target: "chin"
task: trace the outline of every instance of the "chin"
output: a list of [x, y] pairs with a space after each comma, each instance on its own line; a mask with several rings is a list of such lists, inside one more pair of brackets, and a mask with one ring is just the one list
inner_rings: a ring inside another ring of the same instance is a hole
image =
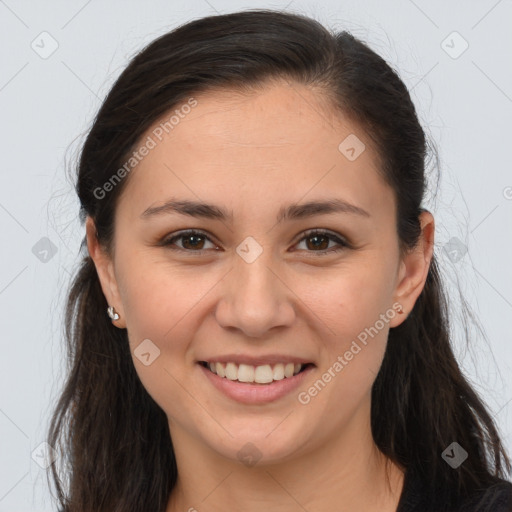
[[226, 427], [233, 437], [226, 433], [220, 441], [204, 440], [216, 452], [227, 459], [238, 462], [248, 467], [277, 464], [294, 458], [302, 453], [305, 445], [309, 444], [303, 429], [299, 428], [295, 420], [293, 433], [290, 429], [283, 428], [283, 424], [279, 425], [283, 418], [278, 421], [272, 420], [270, 429], [268, 421], [262, 422], [258, 425], [246, 423], [236, 429], [232, 424]]

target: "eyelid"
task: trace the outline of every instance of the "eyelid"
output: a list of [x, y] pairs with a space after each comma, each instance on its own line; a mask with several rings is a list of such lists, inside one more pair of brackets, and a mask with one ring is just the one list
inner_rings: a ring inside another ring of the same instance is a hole
[[[314, 235], [322, 235], [337, 243], [339, 247], [314, 251], [304, 251], [313, 254], [322, 255], [331, 254], [346, 249], [352, 249], [353, 247], [351, 243], [343, 236], [329, 230], [322, 228], [312, 228], [300, 233], [298, 240], [292, 245], [297, 245], [305, 239]], [[169, 237], [165, 237], [159, 244], [165, 247], [168, 246], [173, 250], [193, 254], [200, 255], [212, 250], [213, 249], [204, 249], [194, 250], [184, 249], [180, 247], [171, 247], [175, 240], [191, 235], [200, 235], [216, 245], [220, 245], [215, 242], [215, 238], [205, 230], [190, 228], [175, 233]]]

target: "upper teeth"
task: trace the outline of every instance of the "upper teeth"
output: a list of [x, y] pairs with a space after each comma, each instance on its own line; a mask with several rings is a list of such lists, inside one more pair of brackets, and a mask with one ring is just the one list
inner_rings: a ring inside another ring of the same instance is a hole
[[215, 363], [211, 362], [207, 364], [211, 371], [219, 376], [231, 380], [237, 380], [241, 382], [271, 383], [275, 380], [281, 380], [286, 377], [291, 377], [299, 373], [303, 366], [301, 363], [280, 363], [272, 366], [268, 364], [257, 366], [242, 364], [237, 364], [232, 362], [224, 363], [217, 362]]

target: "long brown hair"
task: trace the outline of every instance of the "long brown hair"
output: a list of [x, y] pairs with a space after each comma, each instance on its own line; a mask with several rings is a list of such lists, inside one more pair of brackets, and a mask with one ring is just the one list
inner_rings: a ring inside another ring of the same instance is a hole
[[[223, 88], [248, 90], [276, 77], [313, 87], [329, 100], [333, 109], [361, 124], [379, 152], [381, 173], [394, 192], [397, 206], [397, 233], [403, 250], [415, 247], [420, 233], [419, 221], [427, 182], [425, 168], [429, 146], [407, 89], [397, 73], [374, 51], [346, 31], [332, 32], [306, 16], [269, 10], [252, 10], [197, 19], [159, 37], [135, 56], [113, 86], [98, 113], [80, 153], [76, 185], [82, 222], [89, 215], [95, 222], [98, 239], [107, 252], [112, 250], [113, 222], [117, 199], [130, 176], [125, 174], [105, 195], [105, 185], [122, 167], [147, 130], [166, 113], [199, 92]], [[177, 477], [177, 468], [166, 415], [144, 389], [133, 366], [126, 331], [114, 327], [106, 314], [107, 304], [84, 239], [81, 247], [83, 258], [69, 289], [65, 328], [69, 368], [66, 382], [50, 422], [48, 443], [62, 453], [62, 479], [57, 464], [50, 466], [60, 505], [66, 512], [164, 512]], [[419, 474], [431, 491], [434, 509], [436, 497], [446, 505], [456, 494], [465, 495], [502, 477], [512, 470], [491, 415], [459, 369], [451, 347], [447, 302], [435, 253], [424, 288], [407, 320], [390, 331], [384, 360], [372, 389], [371, 424], [376, 444], [389, 459]], [[469, 453], [467, 460], [455, 470], [442, 459], [441, 454], [454, 440]]]

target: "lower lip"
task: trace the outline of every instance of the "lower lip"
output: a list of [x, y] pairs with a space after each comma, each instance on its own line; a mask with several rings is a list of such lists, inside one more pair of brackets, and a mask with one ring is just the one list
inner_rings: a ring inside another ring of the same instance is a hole
[[275, 401], [285, 396], [298, 388], [307, 376], [314, 368], [314, 366], [309, 366], [303, 371], [292, 377], [285, 378], [268, 384], [244, 383], [230, 380], [224, 377], [220, 377], [199, 363], [198, 364], [205, 375], [216, 388], [230, 398], [238, 402], [246, 404], [262, 404]]

